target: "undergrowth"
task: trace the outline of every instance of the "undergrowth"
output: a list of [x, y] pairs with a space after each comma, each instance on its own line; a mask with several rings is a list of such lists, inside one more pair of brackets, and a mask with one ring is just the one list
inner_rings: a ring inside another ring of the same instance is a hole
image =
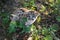
[[[41, 14], [33, 24], [28, 26], [25, 26], [24, 23], [25, 22], [27, 21], [27, 18], [23, 18], [23, 21], [19, 22], [20, 21], [11, 21], [10, 18], [11, 15], [10, 14], [12, 13], [6, 12], [1, 11], [0, 14], [0, 22], [1, 20], [0, 25], [1, 26], [5, 29], [6, 29], [6, 32], [9, 37], [10, 33], [11, 35], [16, 32], [20, 34], [21, 34], [25, 33], [23, 34], [28, 33], [32, 33], [30, 35], [32, 36], [33, 40], [60, 40], [56, 35], [55, 33], [59, 30], [60, 30], [60, 0], [40, 0], [42, 1], [36, 0], [28, 0], [30, 1], [26, 0], [23, 5], [23, 7], [29, 9], [29, 10], [33, 10], [37, 11]], [[19, 28], [18, 32], [17, 29], [17, 28]], [[21, 30], [20, 31], [20, 29], [21, 29]]]

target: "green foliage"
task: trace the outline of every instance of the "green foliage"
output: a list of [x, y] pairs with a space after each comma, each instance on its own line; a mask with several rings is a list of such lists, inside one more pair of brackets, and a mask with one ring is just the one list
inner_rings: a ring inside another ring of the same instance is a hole
[[51, 25], [50, 29], [49, 27], [50, 31], [56, 32], [59, 28], [60, 27], [56, 24], [52, 24], [54, 25]]
[[34, 2], [36, 1], [32, 0], [28, 0], [30, 1], [26, 1], [24, 4], [25, 7], [29, 7], [30, 5], [30, 7], [35, 6], [35, 3]]
[[11, 33], [16, 31], [15, 28], [16, 26], [17, 28], [17, 25], [15, 21], [11, 21], [11, 22], [8, 29], [9, 33]]
[[28, 20], [24, 17], [24, 19], [23, 17], [21, 22], [15, 21], [11, 21], [11, 22], [8, 29], [9, 31], [9, 33], [15, 32], [16, 31], [16, 27], [23, 28], [22, 33], [25, 32], [29, 32], [30, 31], [30, 27], [29, 26], [25, 26], [25, 22]]
[[36, 26], [32, 24], [31, 26], [32, 36], [34, 40], [39, 40], [38, 31], [36, 28]]
[[44, 35], [48, 35], [49, 34], [49, 30], [48, 29], [44, 27], [42, 30], [42, 34]]
[[6, 17], [2, 19], [4, 25], [8, 24], [9, 23], [9, 19], [10, 18]]
[[41, 5], [42, 8], [38, 11], [43, 12], [47, 9], [46, 8], [44, 5]]
[[52, 36], [51, 35], [47, 35], [46, 38], [45, 36], [43, 40], [53, 40]]
[[20, 22], [19, 25], [20, 28], [23, 28], [23, 31], [26, 32], [30, 32], [30, 26], [25, 26], [25, 22], [27, 21], [27, 17], [26, 19], [25, 17], [21, 19], [24, 20]]
[[9, 24], [10, 19], [9, 18], [10, 14], [9, 16], [9, 13], [5, 12], [3, 12], [0, 14], [2, 18], [2, 21], [3, 25], [7, 26], [5, 25]]
[[57, 16], [56, 19], [59, 23], [60, 21], [60, 16]]
[[27, 21], [27, 17], [26, 19], [25, 17], [21, 19], [23, 20], [17, 23], [19, 23], [19, 27], [21, 28], [25, 27], [25, 22]]
[[[10, 25], [8, 26], [8, 31], [10, 33], [16, 32], [16, 27], [22, 28], [22, 32], [19, 33], [24, 33], [25, 32], [25, 33], [30, 33], [31, 32], [32, 34], [31, 34], [34, 40], [40, 40], [39, 36], [41, 36], [42, 35], [43, 37], [42, 38], [43, 40], [53, 40], [54, 36], [52, 34], [55, 33], [56, 31], [59, 30], [60, 27], [59, 27], [59, 24], [56, 23], [53, 23], [53, 22], [49, 22], [50, 20], [48, 20], [48, 18], [50, 19], [51, 18], [52, 21], [54, 21], [56, 19], [58, 22], [60, 22], [60, 0], [57, 0], [55, 1], [55, 0], [48, 0], [48, 1], [46, 0], [46, 1], [44, 1], [44, 3], [42, 2], [42, 3], [40, 3], [41, 4], [41, 6], [39, 6], [39, 8], [37, 8], [36, 3], [35, 3], [36, 1], [35, 0], [29, 0], [29, 1], [27, 1], [24, 3], [24, 7], [27, 7], [28, 9], [35, 10], [37, 9], [37, 11], [44, 15], [41, 15], [37, 18], [36, 22], [38, 23], [35, 25], [35, 23], [32, 24], [32, 25], [28, 26], [25, 25], [26, 20], [27, 21], [27, 18], [24, 17], [22, 18], [22, 21], [10, 21], [9, 17], [10, 18], [10, 14], [6, 12], [2, 12], [0, 16], [2, 17], [2, 23], [5, 27], [6, 25]], [[40, 25], [40, 24], [43, 24], [41, 25], [42, 29], [39, 29], [37, 25], [38, 24]], [[55, 15], [52, 15], [52, 14], [55, 14]], [[45, 23], [48, 23], [45, 25]], [[55, 16], [55, 17], [52, 17]], [[52, 18], [55, 18], [55, 19]], [[39, 8], [41, 8], [39, 9]], [[44, 16], [42, 17], [42, 16]], [[43, 18], [45, 18], [43, 19]], [[49, 25], [47, 26], [47, 25]], [[48, 26], [50, 26], [48, 27]], [[52, 33], [52, 32], [54, 32]], [[47, 1], [47, 2], [46, 1]], [[35, 8], [36, 7], [36, 8]], [[53, 12], [52, 12], [53, 11]], [[45, 14], [46, 14], [46, 15]], [[51, 14], [51, 15], [50, 15]], [[51, 16], [52, 15], [52, 16]], [[57, 16], [56, 16], [57, 15]], [[41, 16], [41, 17], [40, 17]], [[49, 16], [49, 17], [48, 17]], [[47, 18], [48, 17], [48, 18]], [[45, 22], [44, 21], [45, 21]], [[40, 23], [41, 22], [41, 23]], [[43, 26], [44, 25], [44, 26]], [[54, 34], [55, 35], [55, 34]], [[44, 36], [43, 36], [44, 35]]]

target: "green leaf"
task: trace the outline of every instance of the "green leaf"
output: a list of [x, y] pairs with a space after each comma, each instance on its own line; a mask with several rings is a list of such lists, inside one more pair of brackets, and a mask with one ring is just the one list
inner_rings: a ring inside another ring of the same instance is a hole
[[31, 31], [37, 30], [36, 29], [35, 24], [34, 26], [32, 23], [31, 27]]
[[9, 33], [15, 32], [15, 27], [17, 27], [16, 22], [17, 21], [11, 21], [11, 22], [8, 29], [9, 31]]
[[28, 21], [27, 20], [26, 16], [25, 18], [24, 16], [22, 20], [24, 21], [22, 22], [24, 22]]
[[50, 30], [55, 32], [55, 30], [56, 32], [59, 28], [57, 24], [52, 24], [54, 25], [51, 25], [50, 29], [49, 27]]
[[41, 17], [38, 17], [36, 21], [38, 22], [36, 23], [40, 23], [41, 21]]
[[49, 0], [50, 3], [53, 3], [55, 1], [53, 0]]
[[57, 0], [58, 4], [60, 4], [60, 0]]
[[19, 24], [20, 29], [21, 28], [25, 27], [25, 22], [28, 20], [26, 19], [28, 18], [24, 17], [23, 16], [22, 21], [18, 22]]
[[39, 36], [37, 34], [35, 37], [35, 40], [39, 40]]
[[24, 3], [24, 7], [25, 7], [29, 6], [29, 3]]
[[3, 21], [1, 22], [5, 25], [9, 23], [9, 19], [10, 18], [6, 17], [2, 19]]
[[42, 30], [42, 34], [44, 35], [48, 35], [49, 33], [48, 29], [44, 27]]
[[26, 31], [24, 32], [29, 33], [31, 28], [30, 26], [26, 27], [23, 27], [23, 31]]
[[52, 36], [48, 35], [45, 37], [44, 36], [44, 40], [53, 40]]
[[20, 22], [19, 27], [21, 28], [25, 27], [24, 23], [22, 22]]
[[47, 9], [46, 8], [44, 5], [41, 5], [41, 9], [38, 11], [43, 12]]
[[57, 16], [56, 19], [59, 23], [60, 21], [60, 16]]

